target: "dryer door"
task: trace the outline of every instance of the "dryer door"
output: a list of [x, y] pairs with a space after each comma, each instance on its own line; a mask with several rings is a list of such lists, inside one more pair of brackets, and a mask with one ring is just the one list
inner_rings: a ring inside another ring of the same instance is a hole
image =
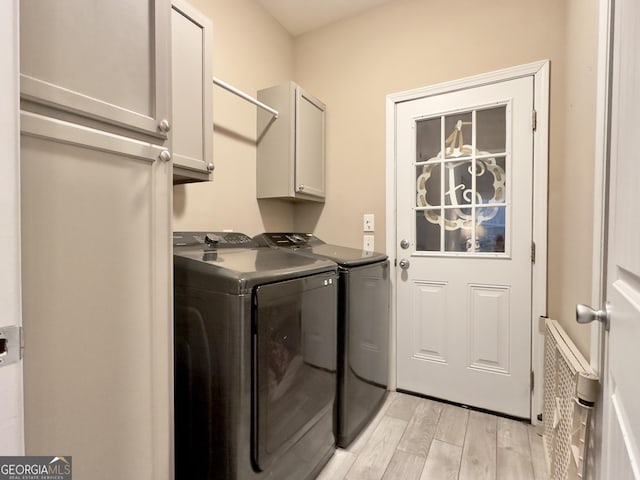
[[254, 465], [260, 470], [266, 470], [277, 457], [290, 448], [329, 410], [333, 409], [336, 380], [336, 343], [337, 277], [334, 271], [322, 274], [256, 287], [254, 291], [253, 332], [253, 383], [252, 452]]

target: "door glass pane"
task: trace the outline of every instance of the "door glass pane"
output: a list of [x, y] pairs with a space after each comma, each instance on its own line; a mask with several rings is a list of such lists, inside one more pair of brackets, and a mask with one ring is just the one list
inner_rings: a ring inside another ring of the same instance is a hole
[[504, 105], [494, 108], [479, 110], [476, 113], [476, 147], [480, 152], [503, 153], [506, 149], [506, 106]]
[[499, 207], [488, 207], [478, 208], [477, 213], [476, 231], [478, 251], [483, 252], [494, 252], [501, 253], [505, 252], [505, 246], [506, 232], [505, 227], [506, 207], [503, 206]]
[[441, 117], [428, 118], [430, 119], [421, 120], [416, 123], [417, 139], [417, 157], [416, 162], [423, 162], [432, 159], [438, 155], [441, 149]]
[[441, 232], [440, 219], [441, 209], [431, 209], [429, 210], [417, 211], [416, 216], [416, 251], [439, 252], [441, 249]]
[[506, 223], [508, 205], [507, 184], [509, 171], [507, 105], [469, 111], [423, 119], [416, 122], [416, 208], [416, 250], [426, 252], [504, 253], [507, 232]]
[[435, 163], [416, 167], [416, 187], [417, 191], [416, 204], [418, 207], [439, 206], [441, 202], [441, 164]]
[[452, 115], [445, 117], [445, 144], [446, 158], [454, 158], [462, 156], [470, 156], [472, 152], [472, 112], [465, 112]]
[[507, 201], [506, 196], [506, 157], [492, 157], [490, 158], [478, 159], [476, 162], [476, 201], [479, 204], [494, 203], [503, 203]]
[[473, 191], [472, 184], [472, 160], [465, 161], [447, 162], [444, 164], [445, 168], [444, 182], [445, 196], [445, 205], [455, 205], [470, 204], [472, 201], [472, 195]]
[[465, 252], [472, 251], [472, 236], [473, 230], [472, 225], [472, 209], [460, 209], [454, 208], [445, 210], [445, 251], [450, 252]]

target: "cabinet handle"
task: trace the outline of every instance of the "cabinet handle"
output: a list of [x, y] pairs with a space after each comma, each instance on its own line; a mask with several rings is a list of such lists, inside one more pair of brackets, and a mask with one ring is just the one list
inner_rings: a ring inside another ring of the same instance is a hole
[[166, 119], [162, 119], [159, 123], [158, 127], [160, 131], [165, 133], [169, 132], [171, 127], [169, 121]]
[[303, 186], [305, 185], [299, 185], [298, 190], [299, 191], [303, 191], [305, 187]]
[[209, 172], [213, 172], [215, 168], [215, 167], [213, 163], [208, 163], [207, 166], [207, 171]]
[[170, 150], [162, 150], [159, 155], [159, 159], [165, 162], [169, 162], [170, 161], [172, 157], [170, 152], [168, 151]]

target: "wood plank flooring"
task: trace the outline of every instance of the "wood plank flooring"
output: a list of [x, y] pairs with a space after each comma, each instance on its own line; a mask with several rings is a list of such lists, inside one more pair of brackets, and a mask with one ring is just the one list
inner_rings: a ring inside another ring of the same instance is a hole
[[319, 476], [317, 480], [548, 480], [541, 437], [533, 426], [524, 423], [418, 397], [391, 391], [384, 405], [372, 422], [347, 449], [338, 449]]

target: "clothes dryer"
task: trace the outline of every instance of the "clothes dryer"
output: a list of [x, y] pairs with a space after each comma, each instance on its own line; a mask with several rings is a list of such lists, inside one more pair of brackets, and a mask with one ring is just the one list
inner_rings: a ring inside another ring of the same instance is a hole
[[325, 259], [336, 262], [339, 267], [338, 312], [338, 378], [336, 424], [335, 429], [337, 444], [341, 447], [347, 447], [375, 415], [383, 403], [387, 393], [389, 368], [389, 299], [390, 293], [389, 262], [385, 254], [328, 244], [311, 234], [305, 233], [264, 233], [253, 238], [260, 244], [290, 251], [307, 258]]
[[220, 232], [212, 234], [190, 232], [174, 234], [175, 348], [175, 440], [177, 480], [285, 480], [314, 479], [336, 449], [333, 428], [336, 375], [336, 335], [337, 265], [329, 260], [309, 258], [258, 246], [250, 237], [239, 233]]

